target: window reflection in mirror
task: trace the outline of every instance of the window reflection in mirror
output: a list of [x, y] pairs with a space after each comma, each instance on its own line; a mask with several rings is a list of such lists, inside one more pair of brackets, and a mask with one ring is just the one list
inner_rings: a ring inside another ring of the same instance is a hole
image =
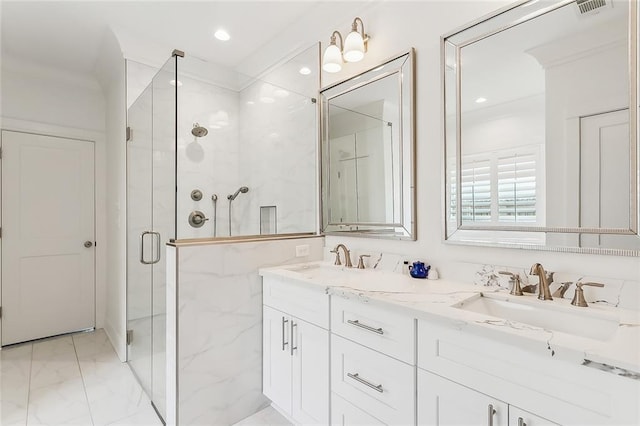
[[637, 137], [629, 129], [635, 129], [636, 110], [629, 111], [630, 99], [636, 96], [630, 85], [630, 74], [636, 79], [634, 28], [629, 29], [629, 1], [613, 0], [592, 11], [581, 11], [577, 2], [531, 2], [509, 9], [474, 26], [443, 38], [443, 66], [445, 90], [446, 208], [447, 239], [497, 245], [508, 244], [640, 251], [638, 234], [638, 188], [634, 177], [637, 172]]

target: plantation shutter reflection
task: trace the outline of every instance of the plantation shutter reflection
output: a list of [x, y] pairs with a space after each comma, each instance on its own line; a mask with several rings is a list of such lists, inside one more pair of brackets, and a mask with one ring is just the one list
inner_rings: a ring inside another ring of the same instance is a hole
[[508, 157], [498, 158], [497, 163], [498, 172], [497, 181], [498, 192], [497, 197], [498, 204], [499, 222], [504, 223], [519, 223], [536, 224], [536, 157], [530, 154], [528, 155], [515, 155]]
[[[460, 195], [462, 222], [467, 224], [502, 225], [522, 224], [527, 225], [543, 225], [544, 215], [540, 214], [538, 182], [542, 159], [540, 150], [529, 148], [518, 152], [511, 150], [491, 153], [489, 157], [470, 156], [463, 159], [461, 174], [461, 191]], [[455, 171], [452, 166], [450, 197], [450, 220], [455, 220], [456, 205], [458, 198]]]
[[461, 201], [462, 205], [461, 210], [463, 221], [484, 222], [491, 222], [491, 186], [491, 165], [490, 160], [478, 160], [465, 165], [462, 171], [462, 188]]

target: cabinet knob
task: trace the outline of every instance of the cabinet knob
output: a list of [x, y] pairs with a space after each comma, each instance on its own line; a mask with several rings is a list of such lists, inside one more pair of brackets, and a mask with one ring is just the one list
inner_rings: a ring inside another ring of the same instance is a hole
[[522, 417], [519, 417], [518, 420], [518, 426], [527, 426]]

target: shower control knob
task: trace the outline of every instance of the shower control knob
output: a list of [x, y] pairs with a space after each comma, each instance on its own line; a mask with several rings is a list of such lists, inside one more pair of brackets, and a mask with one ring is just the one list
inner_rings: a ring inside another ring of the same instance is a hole
[[192, 227], [197, 228], [202, 227], [207, 220], [210, 218], [206, 218], [203, 212], [199, 211], [194, 211], [192, 212], [191, 212], [188, 219], [189, 223]]
[[83, 245], [84, 245], [85, 248], [91, 248], [93, 246], [93, 242], [91, 241], [85, 241]]

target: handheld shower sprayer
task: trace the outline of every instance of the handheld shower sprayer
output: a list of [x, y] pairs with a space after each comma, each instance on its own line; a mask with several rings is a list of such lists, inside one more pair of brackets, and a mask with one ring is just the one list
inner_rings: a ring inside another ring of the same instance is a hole
[[233, 194], [228, 195], [227, 198], [229, 201], [229, 216], [228, 214], [229, 236], [233, 235], [232, 234], [231, 230], [232, 222], [232, 201], [241, 193], [247, 193], [249, 190], [249, 188], [245, 186], [242, 186]]
[[235, 199], [239, 194], [240, 193], [247, 193], [249, 190], [249, 188], [245, 186], [241, 186], [234, 194], [231, 195], [231, 194], [227, 196], [227, 199], [231, 201], [235, 200]]

